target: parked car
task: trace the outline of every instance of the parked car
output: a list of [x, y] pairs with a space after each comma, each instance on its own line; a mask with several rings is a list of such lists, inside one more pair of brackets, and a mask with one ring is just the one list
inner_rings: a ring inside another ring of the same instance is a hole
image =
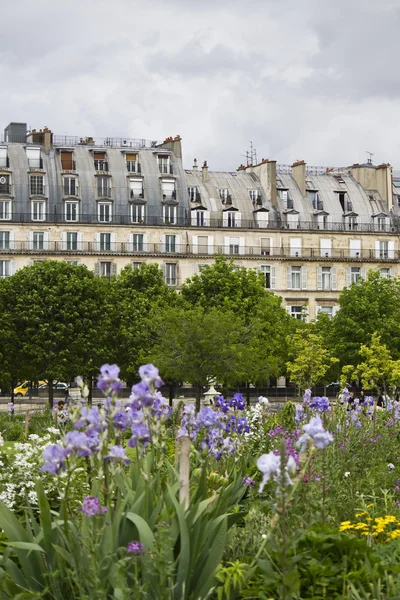
[[[30, 389], [34, 390], [38, 390], [35, 384], [37, 382], [28, 381], [24, 381], [23, 383], [18, 386], [14, 388], [14, 395], [18, 397], [24, 397], [28, 395], [29, 395], [29, 391]], [[45, 384], [45, 381], [39, 381], [39, 387], [43, 384]]]
[[[64, 392], [69, 388], [68, 384], [64, 382], [54, 381], [53, 382], [53, 390], [64, 391]], [[48, 387], [48, 383], [46, 382], [39, 386], [40, 391], [41, 390], [49, 388]]]

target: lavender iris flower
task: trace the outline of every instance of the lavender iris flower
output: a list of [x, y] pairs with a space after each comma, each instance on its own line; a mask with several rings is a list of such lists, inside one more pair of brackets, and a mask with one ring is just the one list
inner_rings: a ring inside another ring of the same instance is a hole
[[42, 472], [48, 471], [50, 473], [54, 475], [65, 468], [65, 459], [68, 453], [65, 448], [58, 444], [54, 444], [47, 447], [43, 452], [43, 457], [45, 461], [43, 465], [39, 470]]
[[314, 444], [317, 449], [322, 449], [328, 446], [334, 439], [331, 433], [327, 432], [324, 428], [320, 417], [318, 416], [310, 419], [309, 423], [303, 426], [304, 433], [298, 440], [296, 445], [300, 448], [300, 452], [304, 452], [305, 449], [309, 440], [312, 440]]
[[99, 498], [92, 496], [87, 496], [84, 500], [81, 507], [82, 512], [87, 516], [91, 517], [96, 515], [105, 513], [107, 511], [107, 507], [101, 506]]
[[[262, 472], [263, 476], [261, 484], [260, 483], [259, 493], [262, 493], [263, 489], [271, 477], [274, 481], [278, 482], [281, 475], [281, 456], [270, 452], [270, 453], [262, 455], [257, 459], [257, 467]], [[289, 472], [296, 470], [296, 464], [294, 458], [290, 455], [284, 468], [285, 474], [285, 485], [292, 485], [292, 482], [289, 476]]]
[[132, 436], [127, 444], [131, 447], [135, 447], [139, 445], [147, 446], [150, 440], [150, 432], [148, 428], [144, 425], [140, 423], [134, 423], [131, 428]]
[[159, 375], [159, 370], [155, 366], [151, 364], [140, 366], [139, 371], [139, 375], [144, 382], [149, 382], [153, 383], [155, 387], [161, 387], [163, 384], [163, 382]]
[[137, 555], [141, 555], [145, 553], [144, 545], [141, 542], [137, 541], [132, 541], [128, 544], [127, 548], [127, 552], [133, 554]]
[[117, 462], [123, 462], [127, 467], [130, 463], [130, 459], [126, 456], [126, 449], [118, 445], [117, 445], [110, 448], [109, 454], [104, 457], [105, 460], [109, 460]]
[[111, 387], [116, 390], [122, 387], [118, 381], [119, 374], [120, 370], [118, 366], [114, 364], [115, 365], [104, 364], [100, 369], [100, 374], [98, 378], [97, 386], [99, 390], [106, 391]]

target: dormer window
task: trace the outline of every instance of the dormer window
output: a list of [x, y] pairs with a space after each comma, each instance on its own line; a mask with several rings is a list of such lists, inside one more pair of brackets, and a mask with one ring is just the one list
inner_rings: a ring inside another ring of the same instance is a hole
[[43, 169], [43, 161], [41, 155], [41, 151], [40, 147], [27, 147], [26, 150], [26, 157], [27, 155], [29, 169], [40, 170], [38, 169]]
[[231, 196], [229, 193], [229, 192], [228, 188], [219, 188], [218, 191], [220, 198], [223, 204], [231, 204], [232, 202]]
[[0, 168], [7, 168], [9, 167], [8, 150], [6, 146], [2, 147], [0, 147]]
[[104, 197], [109, 198], [111, 197], [111, 178], [107, 176], [98, 176], [97, 178], [96, 176], [97, 192], [97, 197], [100, 198]]
[[133, 173], [140, 173], [141, 171], [140, 164], [138, 160], [138, 156], [135, 154], [127, 154], [125, 155], [127, 171]]
[[172, 166], [170, 163], [170, 156], [168, 155], [158, 155], [157, 159], [158, 161], [158, 165], [160, 173], [165, 174], [172, 174]]
[[350, 212], [353, 210], [352, 203], [349, 198], [347, 192], [337, 192], [340, 204], [343, 212]]
[[133, 200], [144, 199], [143, 184], [143, 179], [137, 178], [130, 178], [129, 181], [129, 194], [130, 200]]
[[261, 194], [259, 190], [249, 190], [249, 196], [252, 202], [253, 206], [262, 206], [262, 198]]
[[188, 196], [190, 201], [193, 202], [201, 202], [201, 196], [197, 186], [190, 186], [192, 187], [188, 187]]
[[357, 215], [353, 214], [346, 217], [345, 218], [345, 229], [350, 231], [354, 231], [358, 229], [358, 224]]
[[162, 188], [163, 200], [167, 200], [176, 199], [176, 197], [175, 180], [171, 179], [163, 179], [161, 183], [162, 184]]
[[314, 210], [323, 210], [323, 203], [321, 199], [320, 200], [319, 192], [315, 190], [307, 190], [307, 194], [311, 201]]
[[386, 231], [389, 224], [389, 220], [383, 213], [379, 213], [381, 214], [373, 215], [374, 227], [375, 231]]
[[11, 193], [10, 176], [5, 174], [0, 174], [0, 195], [8, 195]]
[[45, 195], [45, 187], [44, 176], [42, 175], [30, 175], [30, 194], [33, 195]]
[[106, 153], [104, 152], [94, 152], [93, 154], [94, 166], [96, 171], [99, 172], [108, 172], [108, 163], [106, 159]]
[[285, 210], [289, 210], [294, 208], [293, 199], [290, 197], [288, 189], [278, 189], [278, 193], [283, 205]]
[[71, 150], [61, 150], [60, 154], [61, 162], [61, 166], [63, 171], [74, 171], [75, 169], [75, 162], [73, 159], [73, 151]]
[[64, 196], [78, 196], [78, 181], [77, 177], [70, 177], [64, 176], [63, 179], [63, 192]]

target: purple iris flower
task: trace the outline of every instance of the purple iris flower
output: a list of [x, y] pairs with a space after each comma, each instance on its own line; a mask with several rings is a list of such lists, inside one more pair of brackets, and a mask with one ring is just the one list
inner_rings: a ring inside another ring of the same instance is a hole
[[328, 446], [334, 439], [331, 433], [326, 431], [325, 430], [322, 423], [321, 418], [318, 416], [310, 419], [309, 423], [303, 426], [304, 433], [299, 439], [296, 445], [299, 447], [302, 453], [305, 449], [309, 440], [312, 439], [316, 448], [318, 449], [322, 449]]
[[159, 370], [155, 366], [151, 364], [140, 366], [139, 371], [139, 375], [143, 381], [148, 382], [152, 382], [155, 387], [161, 387], [163, 384], [163, 382], [159, 375]]
[[132, 408], [136, 409], [140, 409], [144, 406], [150, 406], [154, 403], [154, 398], [148, 383], [142, 381], [132, 387], [130, 398]]
[[75, 431], [71, 431], [66, 434], [64, 440], [66, 453], [67, 451], [69, 455], [74, 450], [78, 456], [83, 457], [91, 456], [93, 452], [98, 446], [98, 437], [89, 437], [84, 433]]
[[116, 429], [121, 430], [126, 430], [130, 424], [131, 421], [127, 412], [125, 410], [123, 411], [118, 411], [115, 415], [113, 419], [113, 424]]
[[47, 447], [43, 452], [43, 457], [45, 461], [43, 465], [40, 469], [40, 472], [48, 471], [50, 473], [54, 475], [65, 468], [65, 459], [68, 454], [65, 448], [58, 444], [54, 444]]
[[147, 446], [150, 440], [150, 432], [148, 428], [144, 425], [140, 423], [134, 423], [131, 428], [132, 436], [127, 444], [131, 447], [135, 447], [139, 445]]
[[115, 365], [104, 364], [100, 369], [100, 374], [98, 377], [97, 388], [103, 391], [108, 390], [111, 386], [113, 384], [118, 380], [120, 370], [118, 366], [114, 364]]
[[92, 496], [86, 496], [82, 504], [81, 509], [84, 514], [89, 517], [104, 513], [107, 511], [107, 507], [101, 506], [99, 498]]
[[128, 466], [130, 464], [130, 460], [126, 455], [126, 450], [122, 447], [118, 445], [114, 446], [110, 449], [109, 454], [104, 457], [105, 461], [107, 459], [114, 461], [117, 461], [124, 462], [124, 464]]
[[127, 552], [133, 554], [137, 555], [141, 555], [145, 553], [144, 545], [141, 542], [137, 541], [132, 541], [128, 544], [127, 548]]

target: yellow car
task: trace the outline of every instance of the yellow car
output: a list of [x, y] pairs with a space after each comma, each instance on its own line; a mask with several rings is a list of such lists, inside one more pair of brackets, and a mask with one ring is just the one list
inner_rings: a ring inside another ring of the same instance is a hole
[[[29, 390], [32, 383], [32, 388], [36, 388], [35, 383], [30, 381], [24, 381], [24, 382], [15, 388], [14, 389], [14, 395], [18, 397], [28, 395]], [[39, 385], [46, 383], [45, 381], [39, 381]]]

